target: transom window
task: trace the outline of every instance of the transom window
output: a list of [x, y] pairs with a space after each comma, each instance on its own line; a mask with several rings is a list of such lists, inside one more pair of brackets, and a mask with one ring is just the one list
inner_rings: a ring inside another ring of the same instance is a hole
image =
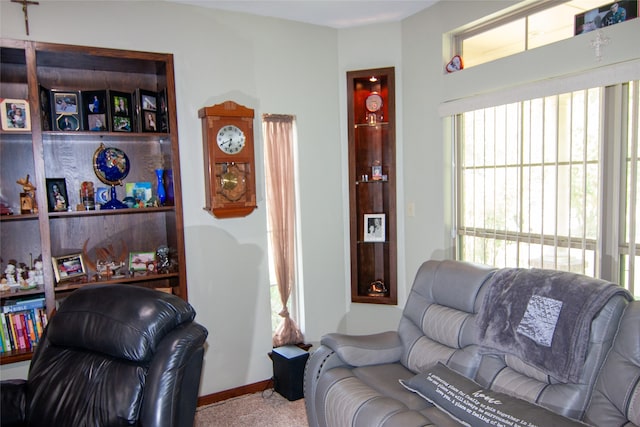
[[[499, 17], [474, 25], [469, 29], [454, 34], [454, 51], [463, 57], [465, 69], [467, 68], [569, 38], [577, 34], [594, 30], [605, 24], [601, 21], [607, 9], [605, 0], [574, 0], [562, 2], [547, 0], [532, 2], [526, 7], [519, 6], [514, 10], [508, 10]], [[628, 19], [637, 16], [637, 10], [630, 9], [627, 13]], [[627, 2], [615, 2], [623, 7]], [[583, 15], [577, 22], [576, 15]], [[598, 9], [605, 10], [598, 13]]]

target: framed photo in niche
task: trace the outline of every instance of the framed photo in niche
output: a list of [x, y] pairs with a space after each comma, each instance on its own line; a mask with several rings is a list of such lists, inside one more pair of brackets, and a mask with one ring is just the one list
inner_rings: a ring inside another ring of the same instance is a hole
[[364, 242], [383, 242], [386, 240], [385, 223], [385, 213], [377, 213], [375, 214], [364, 214]]
[[68, 210], [69, 202], [66, 185], [66, 180], [63, 178], [46, 178], [46, 184], [48, 207], [49, 212], [63, 212]]
[[2, 130], [7, 131], [31, 131], [30, 110], [28, 101], [23, 99], [11, 99], [7, 98], [5, 99], [1, 99], [0, 103], [1, 123]]

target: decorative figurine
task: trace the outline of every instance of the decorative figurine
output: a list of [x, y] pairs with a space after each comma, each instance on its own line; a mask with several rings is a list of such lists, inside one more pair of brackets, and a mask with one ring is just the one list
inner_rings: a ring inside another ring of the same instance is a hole
[[35, 281], [37, 285], [44, 285], [44, 278], [43, 263], [41, 255], [40, 257], [36, 258], [35, 262], [34, 263]]
[[21, 213], [24, 214], [33, 213], [37, 213], [38, 209], [35, 191], [36, 191], [36, 187], [29, 181], [30, 175], [27, 174], [25, 178], [22, 178], [15, 182], [23, 187], [23, 191], [20, 195], [20, 199]]
[[165, 245], [159, 246], [156, 251], [156, 269], [158, 274], [164, 274], [178, 271], [178, 265], [177, 261], [175, 257], [175, 250], [174, 250]]
[[6, 267], [4, 271], [5, 275], [6, 283], [10, 286], [15, 286], [18, 284], [16, 274], [16, 267], [17, 261], [15, 260], [10, 260]]
[[369, 285], [368, 291], [368, 295], [371, 296], [383, 296], [387, 294], [388, 290], [385, 285], [383, 281], [379, 280], [376, 280]]
[[106, 247], [95, 247], [96, 260], [94, 263], [90, 256], [89, 258], [87, 247], [89, 239], [87, 239], [84, 244], [82, 252], [83, 258], [90, 269], [96, 273], [96, 280], [117, 278], [122, 276], [117, 275], [117, 271], [124, 266], [128, 255], [128, 249], [126, 243], [121, 239], [121, 248], [118, 254], [116, 253], [114, 248], [111, 244]]

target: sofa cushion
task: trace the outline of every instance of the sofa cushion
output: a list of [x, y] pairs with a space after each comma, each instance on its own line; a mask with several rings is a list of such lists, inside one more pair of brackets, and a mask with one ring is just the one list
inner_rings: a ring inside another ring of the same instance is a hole
[[502, 393], [484, 389], [477, 383], [450, 369], [442, 363], [438, 363], [424, 373], [415, 376], [408, 380], [399, 380], [401, 384], [409, 390], [415, 392], [450, 415], [464, 424], [476, 427], [501, 425], [537, 427], [550, 426], [584, 426], [585, 424], [562, 416], [537, 405], [528, 402]]

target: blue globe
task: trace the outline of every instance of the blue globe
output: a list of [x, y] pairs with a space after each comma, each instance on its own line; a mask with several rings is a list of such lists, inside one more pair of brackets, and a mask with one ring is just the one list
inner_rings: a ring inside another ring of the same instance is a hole
[[130, 162], [125, 152], [117, 148], [111, 147], [105, 147], [102, 143], [100, 147], [94, 154], [94, 170], [97, 176], [103, 183], [111, 185], [117, 185], [121, 184], [123, 179], [127, 176], [130, 170]]

